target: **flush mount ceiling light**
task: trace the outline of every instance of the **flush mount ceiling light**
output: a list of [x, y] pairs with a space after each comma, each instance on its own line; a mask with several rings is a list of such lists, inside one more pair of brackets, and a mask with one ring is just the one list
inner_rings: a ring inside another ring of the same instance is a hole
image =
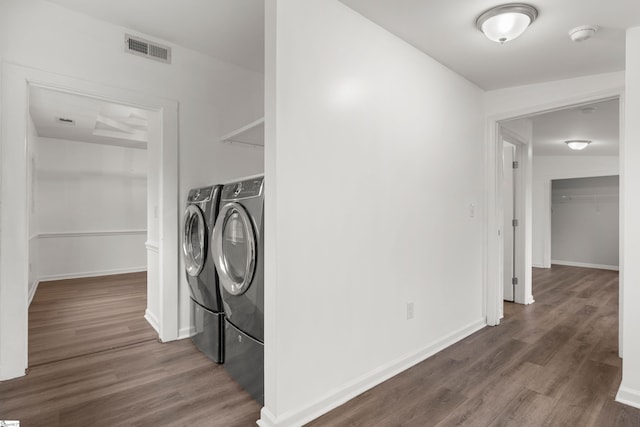
[[512, 40], [518, 37], [526, 30], [529, 25], [535, 21], [538, 15], [537, 9], [530, 5], [519, 3], [512, 3], [510, 4], [500, 5], [486, 11], [479, 16], [476, 21], [477, 28], [484, 33], [486, 37], [495, 42], [504, 43]]
[[565, 142], [571, 150], [582, 150], [588, 146], [592, 141], [588, 140], [569, 140], [565, 141]]

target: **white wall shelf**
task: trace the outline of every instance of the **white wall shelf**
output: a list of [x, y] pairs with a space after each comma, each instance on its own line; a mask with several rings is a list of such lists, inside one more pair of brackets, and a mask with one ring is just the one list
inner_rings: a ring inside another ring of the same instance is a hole
[[221, 137], [220, 140], [223, 143], [236, 143], [260, 147], [264, 147], [264, 118], [259, 119]]

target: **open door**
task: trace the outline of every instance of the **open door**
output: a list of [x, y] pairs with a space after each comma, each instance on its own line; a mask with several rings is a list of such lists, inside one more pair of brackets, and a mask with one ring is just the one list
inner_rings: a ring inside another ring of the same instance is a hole
[[516, 153], [517, 147], [504, 140], [503, 145], [503, 221], [504, 219], [503, 230], [504, 260], [503, 265], [503, 300], [513, 302], [515, 299], [515, 285], [517, 284], [516, 247], [516, 228], [518, 225], [518, 221], [516, 217], [516, 202], [517, 198], [516, 191], [516, 174], [519, 166]]

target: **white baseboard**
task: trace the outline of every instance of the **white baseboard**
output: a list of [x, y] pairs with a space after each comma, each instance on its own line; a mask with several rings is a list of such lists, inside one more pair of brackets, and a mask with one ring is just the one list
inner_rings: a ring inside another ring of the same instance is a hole
[[30, 306], [32, 302], [38, 287], [40, 280], [35, 280], [34, 284], [33, 284], [29, 290], [28, 301], [28, 306]]
[[551, 263], [553, 264], [569, 266], [589, 268], [609, 270], [615, 271], [619, 271], [619, 266], [609, 265], [605, 265], [586, 263], [577, 262], [569, 261], [556, 260], [552, 260]]
[[257, 425], [261, 427], [274, 427], [278, 426], [277, 420], [276, 419], [273, 415], [266, 407], [262, 407], [261, 411], [260, 412], [260, 418], [257, 422]]
[[159, 335], [160, 333], [159, 322], [156, 316], [147, 308], [145, 311], [144, 317], [147, 321], [158, 334]]
[[535, 301], [532, 295], [527, 295], [525, 299], [525, 305], [533, 304]]
[[333, 392], [302, 409], [292, 412], [287, 412], [276, 418], [268, 408], [263, 407], [261, 411], [261, 417], [257, 424], [262, 427], [278, 427], [303, 425], [341, 405], [369, 389], [404, 371], [457, 342], [486, 326], [485, 320], [481, 319], [466, 326], [413, 353], [390, 362], [347, 383], [337, 392]]
[[532, 266], [532, 267], [537, 268], [548, 268], [546, 267], [542, 264], [533, 263]]
[[640, 409], [640, 391], [626, 387], [621, 385], [616, 396], [615, 400], [620, 403], [634, 407]]
[[26, 369], [7, 369], [5, 365], [0, 364], [0, 382], [13, 379], [22, 377], [26, 375]]
[[39, 278], [39, 282], [54, 280], [73, 279], [77, 278], [94, 277], [121, 274], [142, 272], [147, 270], [147, 266], [141, 266], [139, 267], [132, 267], [128, 268], [116, 269], [97, 271], [79, 272], [59, 274], [50, 275], [46, 275]]
[[196, 330], [194, 326], [187, 326], [189, 327], [184, 327], [179, 329], [178, 334], [178, 338], [176, 339], [182, 339], [189, 338], [195, 334]]

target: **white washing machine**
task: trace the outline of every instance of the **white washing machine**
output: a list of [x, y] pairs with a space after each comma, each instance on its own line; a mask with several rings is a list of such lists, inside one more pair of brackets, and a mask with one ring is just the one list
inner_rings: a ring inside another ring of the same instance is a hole
[[224, 363], [224, 314], [215, 265], [209, 255], [210, 249], [210, 237], [218, 211], [221, 186], [210, 186], [190, 190], [188, 197], [184, 220], [182, 244], [182, 250], [186, 274], [190, 290], [192, 305], [192, 322], [195, 327], [195, 333], [191, 338], [198, 348], [211, 359], [217, 363]]
[[258, 176], [240, 180], [223, 186], [221, 193], [219, 214], [216, 220], [212, 237], [212, 249], [211, 253], [219, 275], [221, 294], [225, 315], [225, 367], [232, 377], [260, 403], [264, 403], [264, 258], [263, 254], [264, 202], [264, 176]]

